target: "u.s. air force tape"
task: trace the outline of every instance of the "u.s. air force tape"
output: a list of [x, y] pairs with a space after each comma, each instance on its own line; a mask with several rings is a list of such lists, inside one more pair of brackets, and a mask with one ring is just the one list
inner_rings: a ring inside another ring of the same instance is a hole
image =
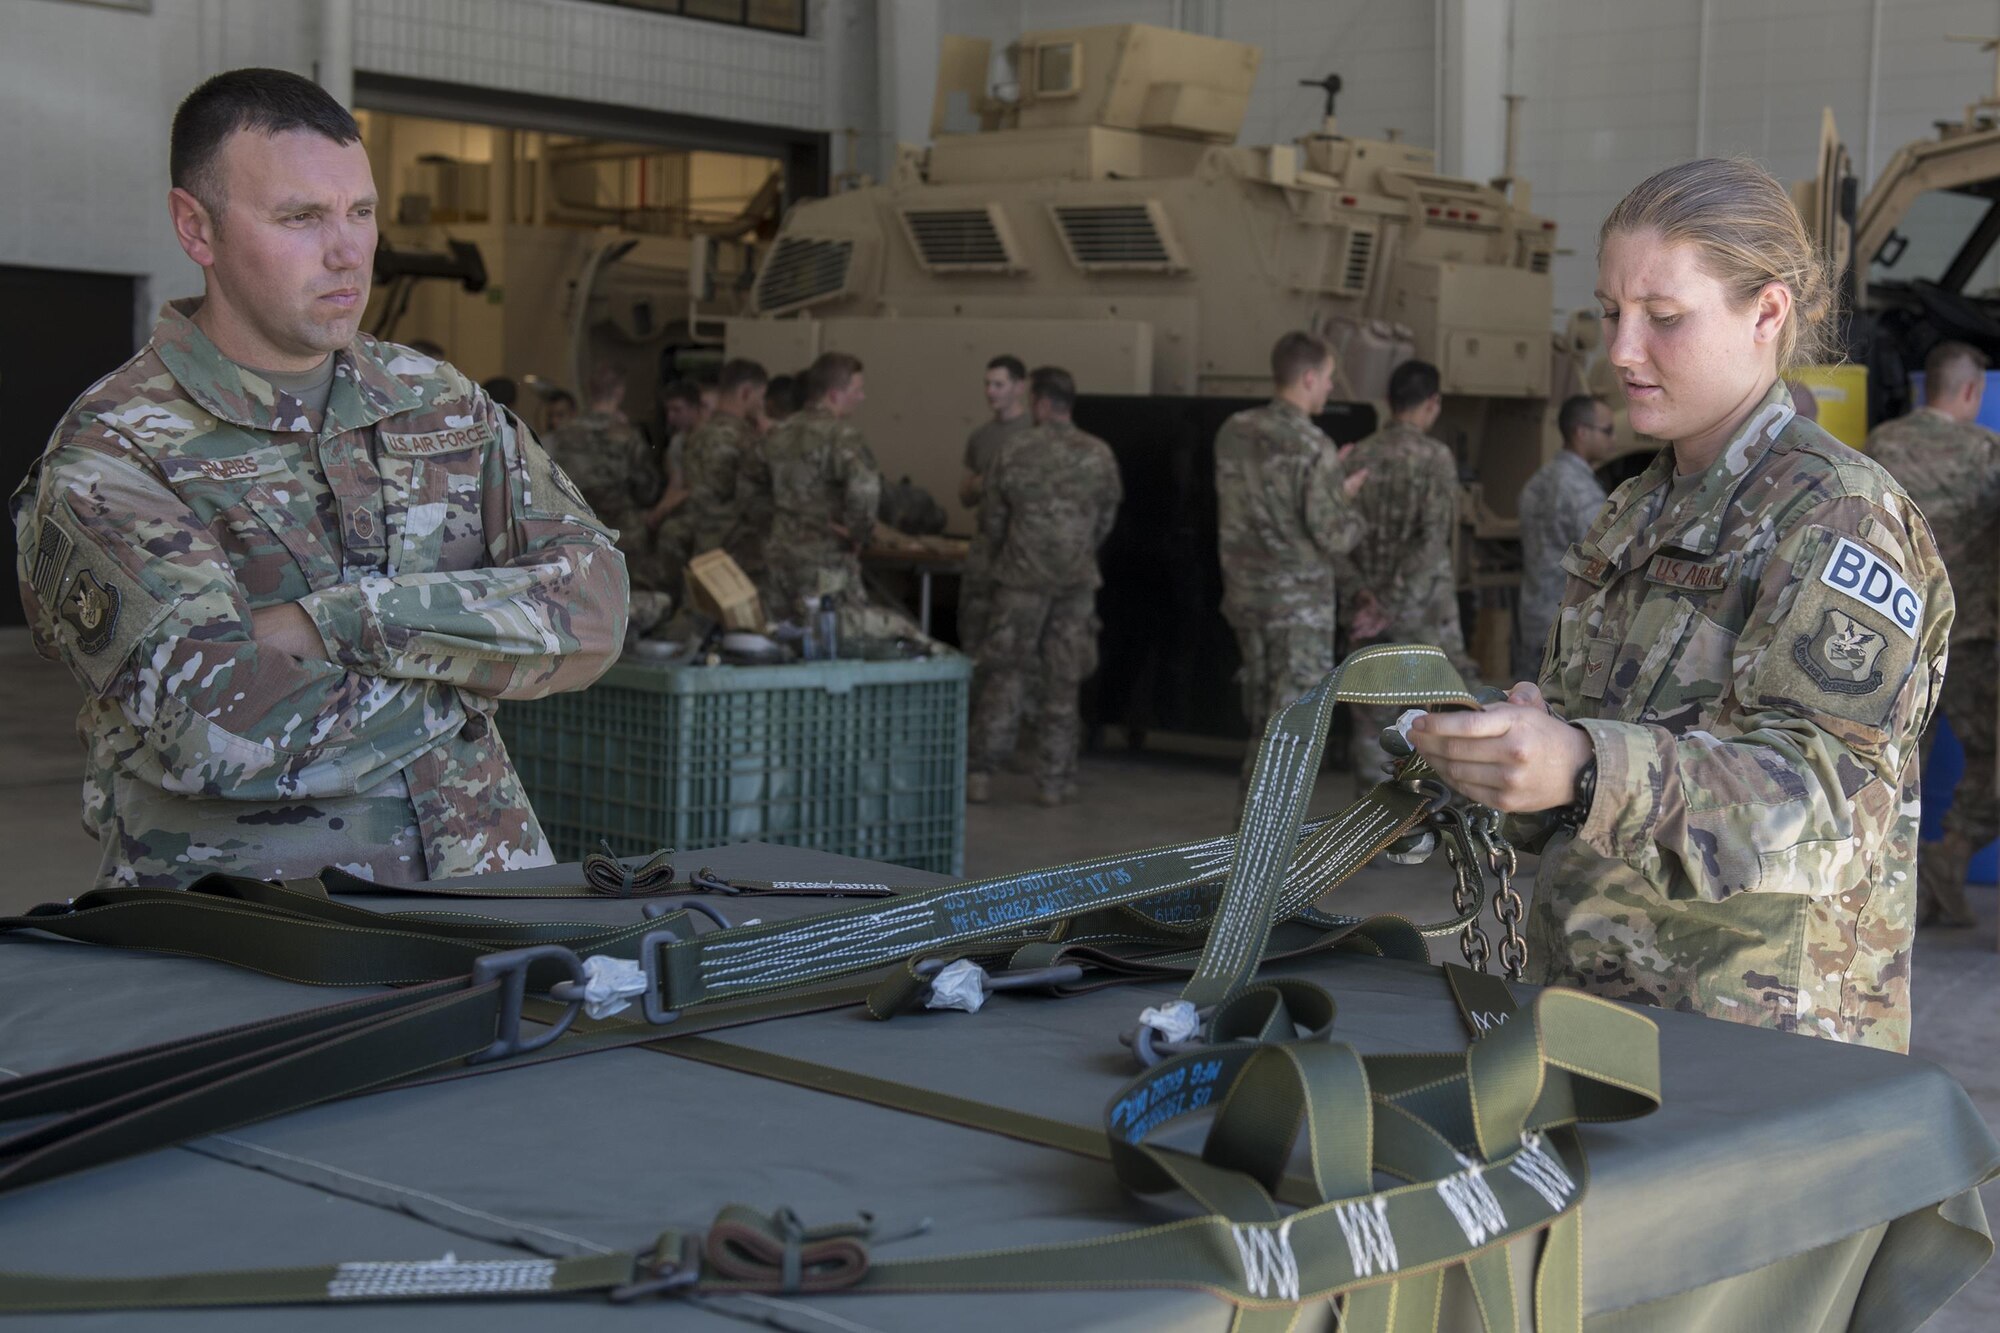
[[1884, 615], [1911, 640], [1915, 640], [1923, 609], [1922, 600], [1898, 572], [1873, 552], [1846, 538], [1840, 538], [1820, 576], [1823, 584]]

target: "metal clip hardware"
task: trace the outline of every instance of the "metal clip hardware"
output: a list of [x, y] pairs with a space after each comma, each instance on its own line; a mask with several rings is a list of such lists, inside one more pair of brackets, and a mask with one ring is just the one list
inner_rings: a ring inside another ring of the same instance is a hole
[[[692, 911], [707, 917], [721, 929], [731, 929], [734, 925], [721, 910], [707, 903], [691, 898], [684, 898], [669, 902], [653, 902], [645, 904], [643, 910], [646, 919], [655, 920], [675, 912]], [[754, 919], [743, 924], [756, 924]]]
[[[560, 1038], [573, 1023], [582, 1005], [581, 988], [587, 979], [580, 958], [572, 951], [559, 945], [545, 944], [482, 956], [473, 962], [470, 985], [477, 987], [499, 979], [502, 983], [496, 1040], [467, 1059], [468, 1064], [484, 1063], [540, 1049]], [[548, 990], [551, 997], [567, 1005], [563, 1014], [545, 1033], [525, 1040], [521, 1034], [522, 1011], [530, 966], [541, 961], [561, 962], [570, 975], [570, 981], [557, 983]]]
[[692, 1233], [682, 1236], [678, 1253], [672, 1260], [659, 1260], [657, 1248], [640, 1266], [647, 1275], [608, 1292], [610, 1302], [622, 1304], [691, 1287], [699, 1283], [702, 1247], [699, 1236]]
[[679, 1018], [678, 1010], [667, 1008], [665, 999], [668, 980], [662, 961], [661, 950], [663, 946], [680, 942], [678, 935], [670, 929], [662, 928], [647, 933], [639, 940], [639, 960], [647, 981], [647, 988], [643, 996], [643, 1010], [649, 1023], [656, 1025], [670, 1024]]
[[[1079, 964], [1061, 964], [1047, 967], [985, 973], [984, 988], [990, 992], [1042, 987], [1081, 981], [1084, 969]], [[911, 970], [920, 978], [934, 977], [951, 961], [941, 957], [920, 959]]]

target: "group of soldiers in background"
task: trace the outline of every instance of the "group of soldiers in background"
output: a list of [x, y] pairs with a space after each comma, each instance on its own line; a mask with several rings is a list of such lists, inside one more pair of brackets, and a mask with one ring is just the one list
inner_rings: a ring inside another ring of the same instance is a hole
[[687, 565], [697, 555], [724, 550], [754, 583], [772, 619], [800, 619], [811, 608], [836, 610], [844, 633], [863, 637], [919, 637], [902, 616], [868, 604], [858, 557], [873, 533], [882, 481], [867, 442], [848, 419], [865, 397], [864, 369], [858, 357], [829, 351], [799, 375], [773, 377], [754, 360], [730, 359], [712, 385], [677, 379], [662, 390], [662, 407], [671, 436], [664, 450], [655, 448], [623, 412], [628, 386], [616, 366], [602, 365], [591, 375], [584, 411], [548, 434], [545, 444], [605, 524], [616, 529], [632, 577], [634, 625], [648, 629], [683, 595]]

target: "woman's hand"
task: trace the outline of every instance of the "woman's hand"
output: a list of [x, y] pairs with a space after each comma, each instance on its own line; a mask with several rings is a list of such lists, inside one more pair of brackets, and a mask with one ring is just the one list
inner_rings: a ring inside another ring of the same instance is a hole
[[1431, 712], [1414, 722], [1409, 735], [1417, 751], [1433, 766], [1448, 785], [1466, 797], [1504, 813], [1530, 813], [1570, 805], [1576, 798], [1576, 778], [1593, 753], [1588, 733], [1553, 716], [1536, 685], [1522, 681], [1509, 692], [1508, 702], [1490, 705], [1477, 712]]

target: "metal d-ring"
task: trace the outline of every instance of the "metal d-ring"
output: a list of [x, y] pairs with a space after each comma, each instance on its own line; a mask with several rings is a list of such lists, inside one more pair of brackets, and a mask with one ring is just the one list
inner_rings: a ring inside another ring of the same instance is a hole
[[[573, 951], [560, 945], [547, 944], [485, 955], [473, 961], [470, 984], [477, 987], [499, 979], [502, 984], [496, 1038], [491, 1044], [467, 1058], [470, 1064], [483, 1063], [541, 1049], [561, 1037], [574, 1021], [582, 1005], [581, 988], [587, 978], [581, 960]], [[524, 1040], [521, 1035], [522, 1012], [530, 966], [540, 961], [560, 962], [570, 974], [570, 981], [553, 985], [548, 992], [566, 1006], [563, 1014], [545, 1033]]]

